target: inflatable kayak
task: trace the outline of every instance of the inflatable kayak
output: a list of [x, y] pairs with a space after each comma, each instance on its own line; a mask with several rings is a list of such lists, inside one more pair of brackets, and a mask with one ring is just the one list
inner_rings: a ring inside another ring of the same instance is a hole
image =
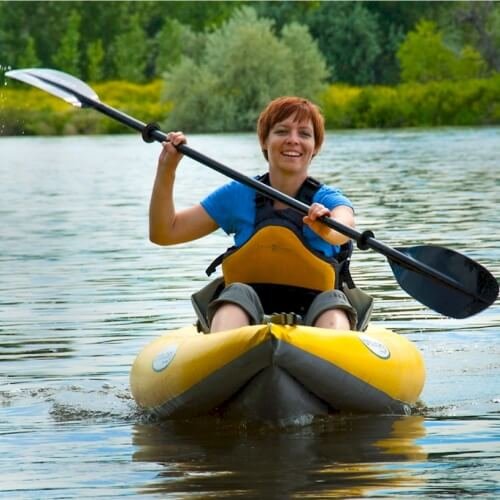
[[209, 334], [199, 334], [194, 326], [169, 332], [147, 345], [137, 357], [133, 365], [130, 378], [132, 394], [138, 405], [162, 417], [185, 418], [214, 413], [252, 420], [281, 421], [304, 416], [325, 415], [339, 411], [387, 414], [408, 414], [421, 393], [425, 378], [425, 369], [421, 354], [411, 342], [402, 336], [381, 327], [371, 326], [364, 332], [326, 330], [312, 327], [269, 324], [244, 327], [231, 331]]

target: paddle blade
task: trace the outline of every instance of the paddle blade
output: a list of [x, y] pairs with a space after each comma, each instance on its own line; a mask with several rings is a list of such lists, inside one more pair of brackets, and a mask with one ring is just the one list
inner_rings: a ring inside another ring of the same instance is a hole
[[[408, 248], [396, 248], [401, 252], [421, 263], [437, 271], [443, 275], [443, 279], [429, 276], [423, 272], [412, 270], [401, 264], [388, 259], [394, 274], [401, 287], [410, 295], [428, 307], [442, 314], [453, 318], [462, 319], [474, 315], [490, 306], [498, 298], [499, 288], [497, 280], [491, 275], [487, 269], [471, 259], [457, 252], [437, 246], [424, 245]], [[456, 283], [457, 287], [446, 283], [448, 277]]]
[[55, 70], [42, 68], [28, 68], [8, 71], [4, 74], [9, 77], [23, 82], [43, 90], [53, 95], [62, 99], [76, 107], [84, 107], [85, 105], [79, 100], [78, 94], [94, 100], [99, 100], [97, 95], [92, 88], [80, 80], [63, 72]]

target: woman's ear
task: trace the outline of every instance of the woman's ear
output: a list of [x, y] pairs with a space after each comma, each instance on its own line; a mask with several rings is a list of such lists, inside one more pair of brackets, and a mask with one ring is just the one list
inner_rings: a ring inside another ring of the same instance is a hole
[[265, 141], [259, 140], [261, 148], [261, 150], [266, 160], [267, 162], [268, 160], [268, 158], [267, 141]]

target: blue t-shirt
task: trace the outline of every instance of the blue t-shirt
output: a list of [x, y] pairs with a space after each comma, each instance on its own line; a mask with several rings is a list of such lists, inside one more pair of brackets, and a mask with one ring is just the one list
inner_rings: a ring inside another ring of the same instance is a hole
[[[228, 234], [233, 234], [235, 245], [240, 248], [253, 234], [256, 211], [255, 204], [256, 191], [234, 180], [217, 189], [201, 201], [201, 205], [213, 220]], [[322, 204], [330, 210], [342, 205], [353, 208], [350, 200], [343, 195], [340, 190], [323, 185], [314, 194], [313, 201]], [[312, 248], [321, 252], [328, 257], [336, 256], [339, 250], [339, 246], [331, 245], [321, 238], [305, 224], [303, 233], [307, 242]]]

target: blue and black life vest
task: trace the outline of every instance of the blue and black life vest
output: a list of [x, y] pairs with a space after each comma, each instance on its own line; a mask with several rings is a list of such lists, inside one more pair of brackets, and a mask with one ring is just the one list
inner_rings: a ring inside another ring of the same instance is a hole
[[[352, 241], [344, 244], [336, 258], [329, 258], [309, 246], [303, 234], [303, 215], [290, 208], [276, 210], [273, 206], [273, 201], [257, 192], [255, 202], [256, 207], [255, 226], [255, 233], [241, 247], [232, 247], [212, 262], [207, 271], [208, 276], [221, 264], [225, 285], [237, 282], [249, 284], [258, 292], [266, 312], [290, 310], [290, 303], [295, 304], [294, 310], [298, 313], [305, 311], [317, 294], [323, 291], [340, 288], [343, 282], [352, 283], [349, 272], [349, 263], [352, 250]], [[296, 199], [310, 205], [321, 183], [308, 176], [299, 190]], [[269, 175], [265, 174], [258, 179], [269, 185]]]

